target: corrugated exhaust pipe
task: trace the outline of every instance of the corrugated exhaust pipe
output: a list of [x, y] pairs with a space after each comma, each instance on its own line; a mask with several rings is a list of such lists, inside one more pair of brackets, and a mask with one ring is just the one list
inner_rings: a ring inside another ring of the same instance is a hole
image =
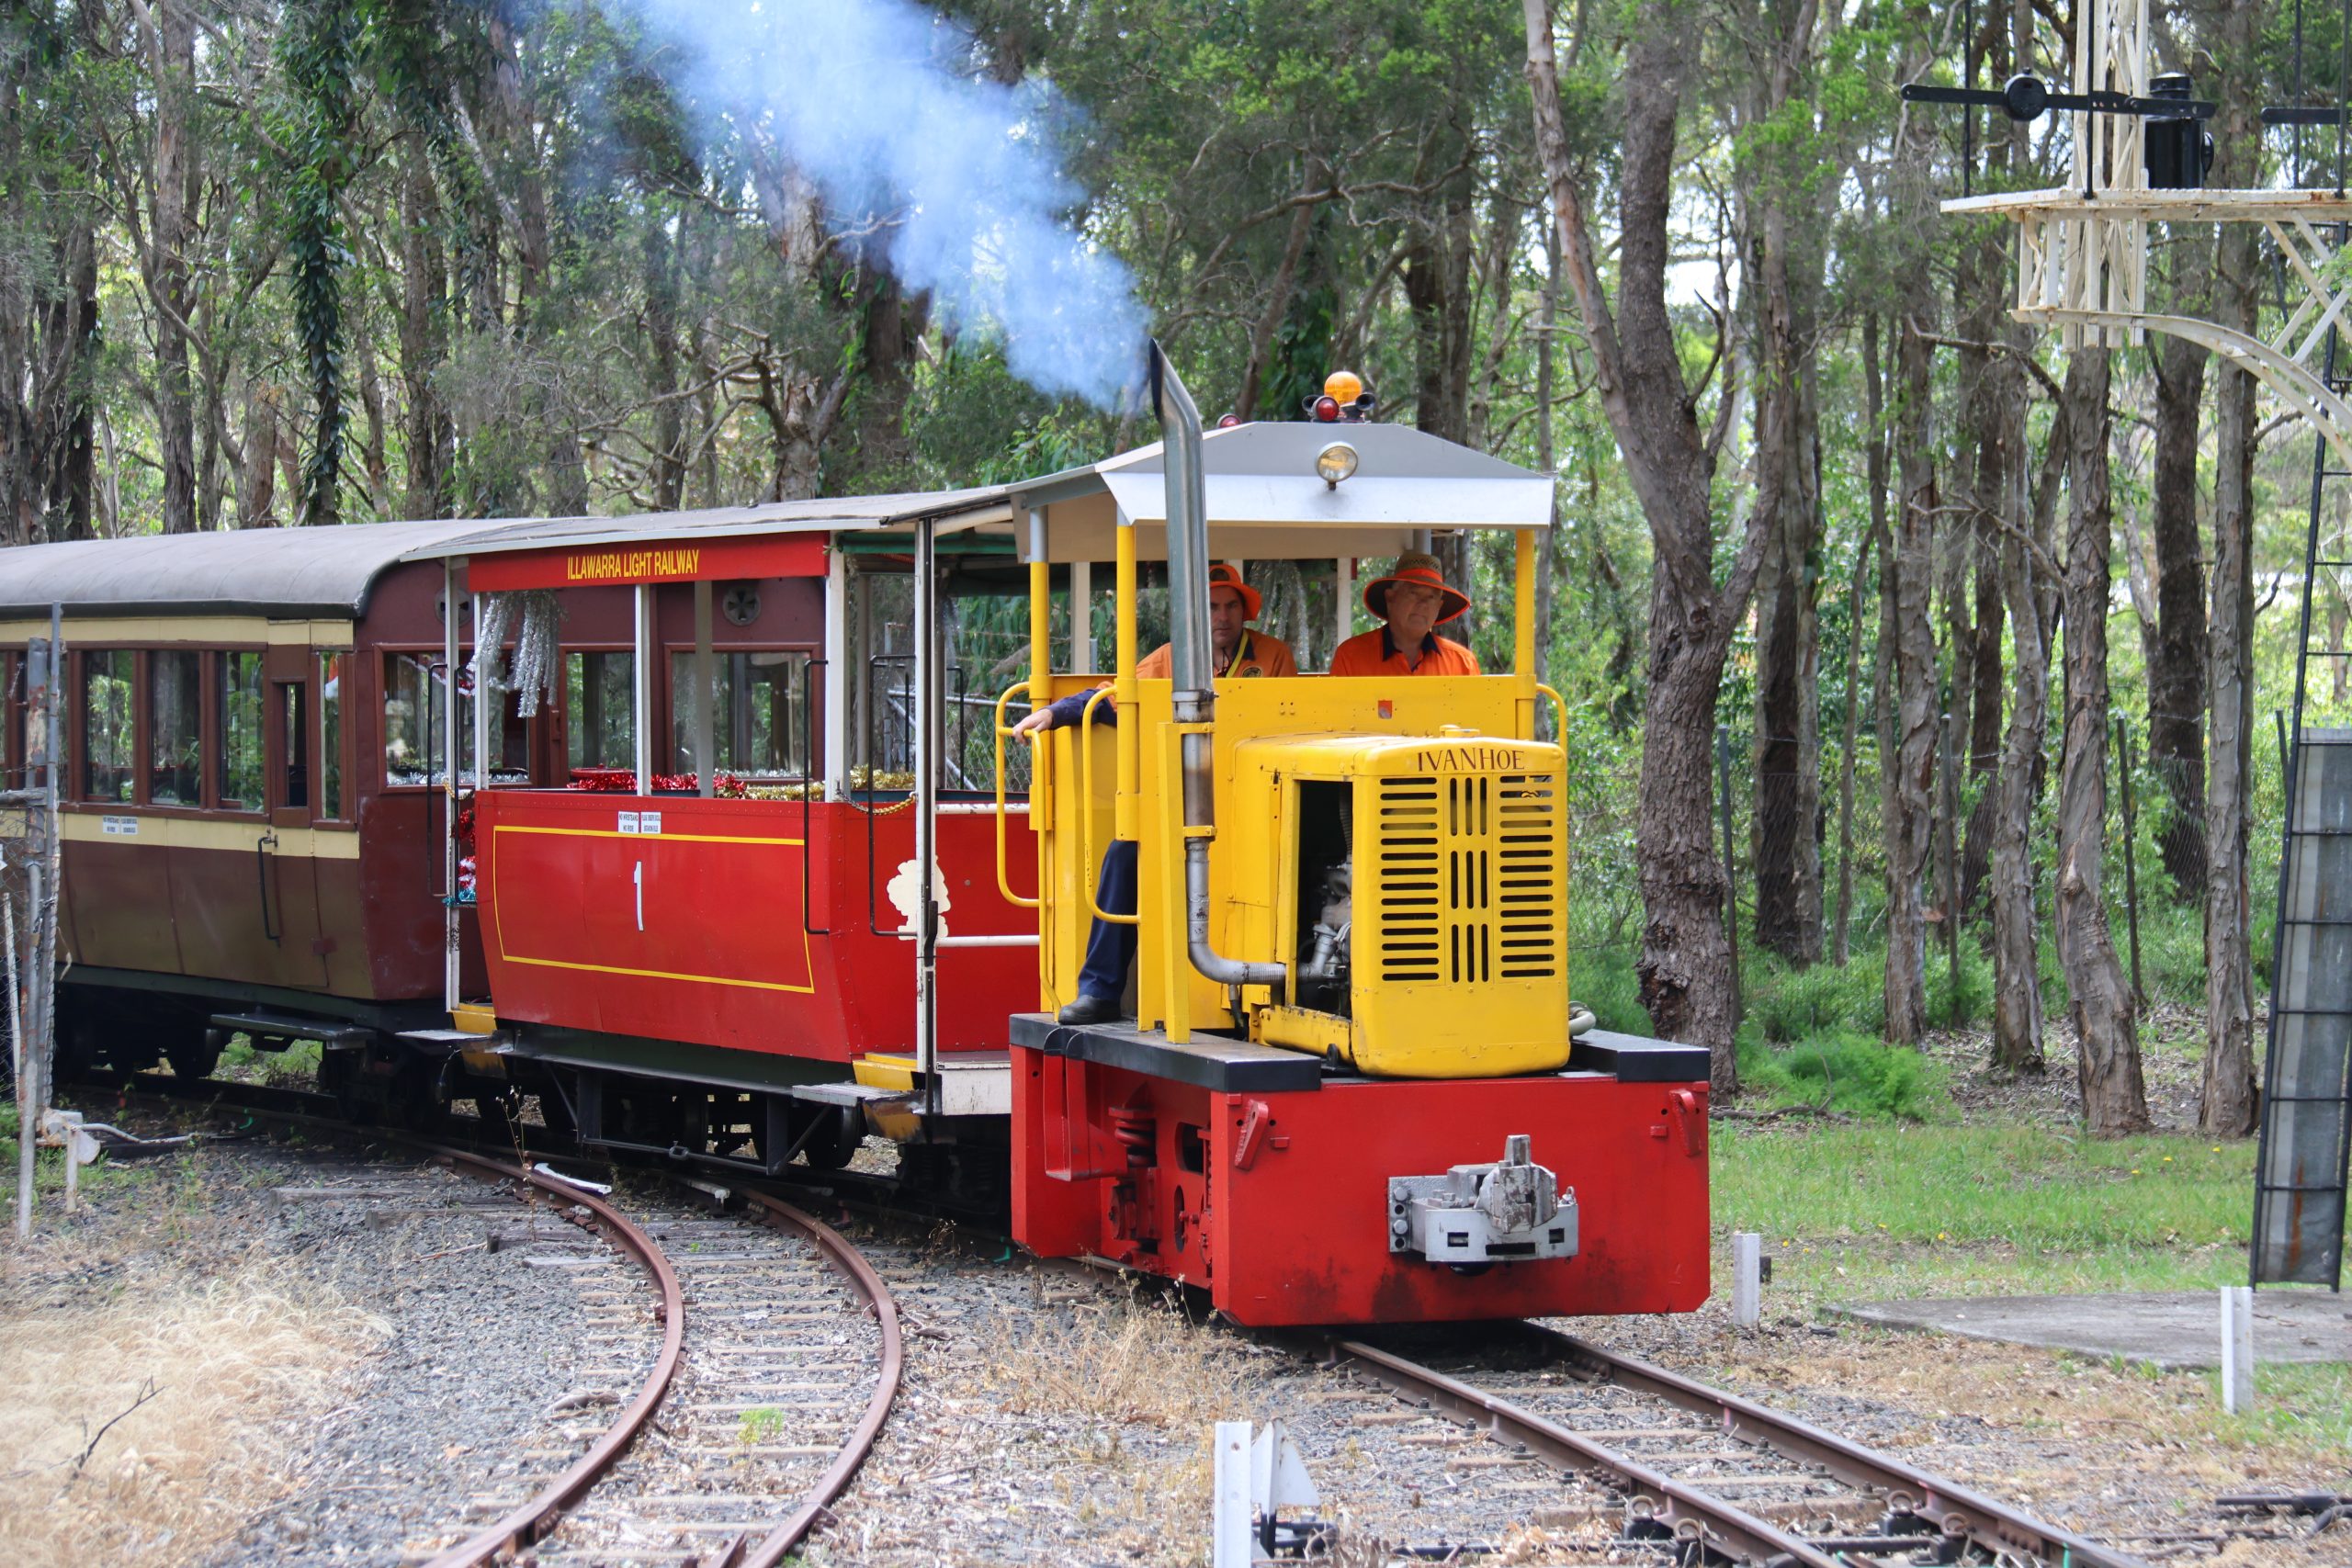
[[[1202, 453], [1203, 426], [1195, 405], [1156, 340], [1149, 344], [1149, 393], [1163, 434], [1174, 716], [1179, 724], [1207, 726], [1215, 720], [1214, 649], [1208, 632], [1208, 544]], [[1282, 987], [1286, 977], [1283, 964], [1233, 960], [1215, 953], [1209, 942], [1209, 837], [1214, 834], [1213, 736], [1205, 731], [1181, 737], [1184, 869], [1189, 957], [1201, 975], [1219, 985]]]

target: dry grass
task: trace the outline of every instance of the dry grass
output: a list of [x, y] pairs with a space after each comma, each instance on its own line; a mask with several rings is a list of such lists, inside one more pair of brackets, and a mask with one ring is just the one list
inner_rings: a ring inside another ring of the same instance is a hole
[[261, 1258], [207, 1280], [154, 1272], [84, 1300], [67, 1292], [15, 1297], [0, 1309], [0, 1535], [13, 1568], [85, 1563], [162, 1564], [197, 1561], [281, 1495], [280, 1461], [307, 1417], [327, 1408], [337, 1374], [382, 1332], [380, 1325], [338, 1302], [292, 1299], [276, 1288]]
[[1005, 1409], [1023, 1414], [1047, 1414], [1113, 1425], [1143, 1424], [1173, 1430], [1245, 1416], [1236, 1404], [1237, 1381], [1250, 1355], [1237, 1340], [1194, 1329], [1172, 1310], [1132, 1300], [1080, 1301], [1068, 1313], [1000, 1321], [986, 1358], [992, 1390]]
[[[1135, 1560], [1170, 1564], [1197, 1563], [1203, 1557], [1201, 1521], [1208, 1517], [1213, 1489], [1215, 1422], [1266, 1418], [1263, 1354], [1231, 1336], [1200, 1330], [1170, 1308], [1148, 1302], [1108, 1298], [1075, 1301], [1063, 1312], [1000, 1319], [979, 1359], [988, 1397], [1007, 1411], [1050, 1421], [1068, 1449], [1080, 1518], [1103, 1531], [1101, 1543]], [[1130, 1444], [1125, 1433], [1136, 1427], [1169, 1435], [1166, 1444]]]

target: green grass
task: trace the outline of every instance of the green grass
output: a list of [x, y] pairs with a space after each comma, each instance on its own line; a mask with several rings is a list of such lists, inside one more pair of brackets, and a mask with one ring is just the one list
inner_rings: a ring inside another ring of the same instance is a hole
[[2251, 1142], [2213, 1145], [2187, 1136], [2157, 1135], [2099, 1142], [2030, 1126], [1863, 1122], [1790, 1132], [1717, 1128], [1712, 1165], [1717, 1229], [1761, 1232], [1776, 1257], [1774, 1289], [1827, 1300], [1937, 1294], [2188, 1289], [2243, 1282], [2255, 1149]]
[[2219, 1371], [2205, 1374], [2212, 1402], [2212, 1420], [2217, 1438], [2234, 1443], [2301, 1443], [2321, 1448], [2352, 1449], [2352, 1368], [2343, 1364], [2278, 1364], [2256, 1361], [2254, 1379], [2256, 1393], [2253, 1408], [2241, 1416], [2221, 1412]]
[[1767, 1045], [1753, 1021], [1740, 1031], [1737, 1056], [1744, 1103], [1772, 1108], [1799, 1106], [1845, 1114], [1920, 1121], [1949, 1116], [1951, 1102], [1945, 1068], [1914, 1049], [1890, 1046], [1865, 1033], [1833, 1026], [1815, 1030], [1785, 1045]]
[[[156, 1179], [154, 1167], [138, 1163], [119, 1164], [102, 1156], [96, 1163], [83, 1168], [77, 1175], [77, 1189], [85, 1198], [94, 1198], [111, 1190], [150, 1185]], [[0, 1106], [0, 1189], [8, 1195], [1, 1200], [13, 1214], [20, 1147], [18, 1110], [12, 1097]], [[61, 1200], [64, 1190], [64, 1150], [47, 1147], [37, 1152], [35, 1175], [36, 1224], [55, 1200]], [[107, 1120], [103, 1112], [86, 1113], [87, 1121]]]
[[323, 1049], [318, 1042], [297, 1041], [279, 1052], [265, 1052], [255, 1049], [249, 1036], [240, 1033], [233, 1035], [221, 1053], [218, 1071], [232, 1077], [246, 1077], [265, 1084], [303, 1087], [313, 1084]]

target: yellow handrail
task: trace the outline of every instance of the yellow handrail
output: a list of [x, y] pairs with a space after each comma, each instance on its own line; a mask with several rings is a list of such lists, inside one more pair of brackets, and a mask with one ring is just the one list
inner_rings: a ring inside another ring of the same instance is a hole
[[1024, 680], [1006, 688], [995, 704], [994, 824], [996, 876], [1001, 895], [1017, 908], [1039, 908], [1042, 895], [1036, 897], [1024, 897], [1013, 893], [1009, 885], [1007, 860], [1007, 803], [1005, 740], [1014, 732], [1005, 723], [1005, 708], [1015, 694], [1028, 692], [1030, 682]]
[[1539, 682], [1535, 689], [1550, 700], [1555, 711], [1555, 742], [1565, 750], [1566, 728], [1564, 699], [1555, 689]]
[[[1079, 753], [1077, 809], [1080, 828], [1082, 886], [1088, 911], [1096, 919], [1106, 922], [1131, 925], [1139, 924], [1139, 913], [1118, 914], [1102, 909], [1096, 897], [1098, 874], [1091, 837], [1092, 807], [1091, 761], [1091, 723], [1095, 705], [1114, 694], [1114, 688], [1106, 685], [1094, 693], [1083, 705], [1076, 745]], [[1131, 711], [1127, 721], [1133, 724], [1135, 716]]]

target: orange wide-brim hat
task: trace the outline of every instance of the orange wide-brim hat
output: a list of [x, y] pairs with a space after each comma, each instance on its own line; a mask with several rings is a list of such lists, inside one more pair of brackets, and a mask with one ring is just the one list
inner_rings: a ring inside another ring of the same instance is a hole
[[1245, 611], [1245, 622], [1257, 619], [1262, 606], [1262, 599], [1259, 591], [1249, 585], [1232, 566], [1223, 563], [1215, 563], [1209, 568], [1208, 580], [1211, 592], [1219, 587], [1230, 588], [1239, 595]]
[[1383, 620], [1387, 620], [1386, 601], [1388, 586], [1396, 583], [1408, 583], [1435, 588], [1444, 596], [1445, 604], [1436, 624], [1442, 625], [1460, 617], [1471, 605], [1467, 595], [1444, 582], [1436, 558], [1425, 553], [1410, 550], [1400, 554], [1392, 571], [1367, 583], [1362, 594], [1366, 609]]

